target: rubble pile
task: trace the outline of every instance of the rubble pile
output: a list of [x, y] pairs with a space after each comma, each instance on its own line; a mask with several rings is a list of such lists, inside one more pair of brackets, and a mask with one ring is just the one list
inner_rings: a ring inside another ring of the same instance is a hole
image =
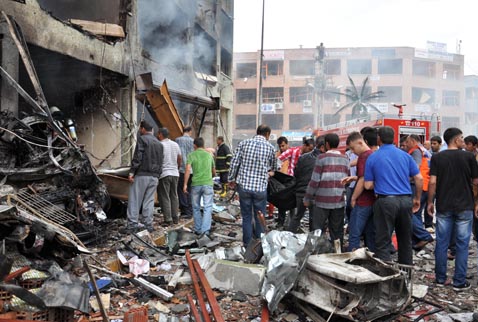
[[[404, 267], [381, 262], [364, 248], [350, 253], [336, 254], [326, 235], [318, 231], [307, 234], [274, 230], [274, 220], [267, 220], [269, 231], [261, 240], [262, 256], [258, 263], [247, 263], [248, 251], [242, 247], [240, 218], [237, 201], [222, 206], [219, 201], [214, 208], [214, 223], [211, 235], [197, 236], [189, 228], [192, 220], [181, 220], [179, 224], [172, 227], [162, 227], [163, 218], [159, 211], [155, 216], [155, 231], [151, 234], [146, 231], [128, 235], [117, 232], [125, 225], [125, 218], [108, 220], [108, 239], [88, 248], [71, 232], [18, 206], [6, 204], [0, 207], [0, 224], [7, 229], [2, 229], [3, 248], [0, 269], [2, 280], [0, 287], [0, 318], [58, 321], [127, 321], [131, 318], [140, 321], [197, 321], [207, 316], [214, 321], [265, 321], [268, 315], [270, 321], [351, 321], [412, 321], [422, 316], [431, 321], [471, 321], [478, 299], [473, 291], [456, 294], [451, 288], [438, 288], [433, 285], [433, 258], [431, 245], [416, 254], [414, 267]], [[470, 261], [470, 277], [477, 271]]]

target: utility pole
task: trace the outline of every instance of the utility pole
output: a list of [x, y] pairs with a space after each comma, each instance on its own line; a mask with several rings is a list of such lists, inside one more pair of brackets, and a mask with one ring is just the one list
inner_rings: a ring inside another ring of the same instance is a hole
[[321, 45], [316, 47], [315, 59], [315, 63], [314, 67], [315, 71], [314, 88], [314, 99], [315, 101], [313, 114], [314, 116], [314, 121], [313, 123], [314, 129], [318, 129], [318, 119], [320, 114], [320, 127], [323, 128], [324, 126], [324, 99], [325, 83], [326, 85], [323, 64], [324, 64], [325, 48], [323, 43], [319, 43]]
[[259, 72], [259, 81], [258, 114], [258, 126], [262, 124], [262, 114], [263, 92], [263, 85], [262, 87], [263, 79], [263, 61], [264, 33], [264, 28], [265, 4], [265, 0], [263, 0], [262, 15], [262, 22], [261, 41], [260, 58], [259, 67], [260, 71]]

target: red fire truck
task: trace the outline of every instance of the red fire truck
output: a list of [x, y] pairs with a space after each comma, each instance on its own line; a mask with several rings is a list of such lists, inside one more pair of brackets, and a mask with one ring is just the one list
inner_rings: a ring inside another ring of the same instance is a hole
[[419, 136], [422, 143], [427, 140], [432, 136], [440, 133], [440, 123], [437, 116], [431, 120], [424, 120], [413, 118], [408, 119], [400, 118], [382, 118], [375, 120], [357, 119], [328, 126], [321, 130], [316, 131], [314, 134], [321, 136], [330, 133], [334, 133], [338, 134], [340, 138], [339, 148], [343, 153], [346, 149], [346, 140], [349, 134], [355, 131], [359, 131], [365, 127], [372, 127], [389, 126], [393, 128], [395, 133], [395, 144], [398, 145], [401, 137], [415, 134]]

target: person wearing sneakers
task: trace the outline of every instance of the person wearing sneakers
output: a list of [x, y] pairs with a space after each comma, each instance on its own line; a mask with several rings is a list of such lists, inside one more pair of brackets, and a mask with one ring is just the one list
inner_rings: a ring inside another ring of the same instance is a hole
[[142, 209], [141, 214], [145, 228], [150, 232], [153, 232], [153, 218], [154, 198], [159, 178], [162, 172], [163, 148], [162, 144], [153, 135], [153, 127], [146, 121], [140, 122], [140, 134], [137, 138], [137, 143], [134, 152], [128, 179], [131, 184], [129, 191], [127, 214], [127, 226], [123, 233], [134, 233], [139, 229], [140, 223], [139, 224], [140, 210]]
[[473, 154], [462, 150], [464, 142], [462, 130], [456, 128], [448, 128], [444, 133], [444, 140], [449, 148], [433, 156], [431, 160], [429, 189], [427, 210], [432, 217], [435, 213], [435, 207], [433, 203], [433, 196], [436, 195], [436, 236], [435, 259], [435, 279], [437, 286], [444, 286], [448, 284], [447, 277], [447, 251], [453, 231], [455, 234], [456, 249], [455, 266], [453, 280], [453, 289], [458, 292], [470, 288], [470, 284], [466, 279], [468, 265], [469, 243], [472, 229], [473, 213], [478, 216], [478, 208], [475, 204], [472, 185], [478, 185], [478, 165]]
[[[200, 137], [195, 139], [194, 140], [194, 152], [189, 154], [185, 171], [185, 178], [183, 186], [183, 192], [188, 193], [187, 183], [192, 169], [193, 174], [191, 186], [191, 195], [194, 222], [194, 232], [199, 235], [202, 234], [210, 234], [212, 209], [214, 201], [213, 178], [216, 174], [214, 160], [210, 153], [207, 152], [204, 147], [204, 139]], [[203, 201], [203, 213], [201, 216], [201, 198]]]
[[163, 225], [170, 226], [174, 223], [177, 224], [179, 220], [178, 216], [179, 206], [179, 201], [177, 192], [177, 188], [179, 179], [179, 169], [182, 163], [181, 151], [179, 145], [175, 142], [169, 139], [169, 130], [166, 128], [160, 128], [158, 131], [158, 137], [163, 147], [163, 155], [162, 172], [160, 176], [157, 190], [162, 212], [164, 216], [164, 220]]

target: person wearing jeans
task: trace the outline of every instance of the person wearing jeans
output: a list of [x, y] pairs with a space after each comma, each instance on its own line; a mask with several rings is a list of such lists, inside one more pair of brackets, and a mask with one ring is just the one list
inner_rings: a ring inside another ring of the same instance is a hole
[[257, 239], [262, 232], [262, 227], [258, 219], [258, 211], [266, 214], [267, 190], [269, 176], [273, 174], [276, 167], [276, 160], [274, 148], [268, 141], [272, 130], [269, 126], [262, 124], [256, 130], [257, 135], [250, 139], [244, 140], [240, 142], [235, 151], [231, 164], [228, 180], [232, 189], [234, 189], [237, 183], [238, 188], [242, 220], [243, 238], [243, 243], [245, 247], [251, 242], [253, 234]]
[[343, 179], [341, 183], [346, 184], [350, 182], [356, 182], [353, 193], [350, 197], [350, 202], [352, 209], [350, 216], [348, 228], [349, 228], [349, 243], [348, 250], [352, 251], [360, 247], [360, 239], [363, 234], [365, 238], [365, 245], [370, 251], [375, 251], [375, 228], [373, 222], [373, 205], [375, 201], [375, 196], [373, 191], [364, 189], [364, 179], [365, 165], [368, 158], [373, 152], [367, 144], [362, 136], [359, 132], [352, 132], [347, 138], [346, 144], [354, 154], [358, 156], [356, 164], [356, 176], [352, 175]]
[[436, 217], [436, 241], [435, 258], [436, 262], [435, 271], [437, 283], [441, 285], [446, 283], [447, 267], [447, 261], [448, 259], [447, 252], [453, 230], [456, 236], [455, 241], [455, 272], [453, 280], [453, 285], [465, 285], [466, 281], [469, 243], [471, 236], [471, 232], [473, 217], [473, 210], [468, 210], [457, 213], [450, 211], [441, 213], [437, 212]]
[[264, 214], [266, 210], [267, 196], [267, 191], [256, 191], [246, 190], [239, 186], [238, 189], [242, 219], [243, 237], [244, 245], [247, 245], [252, 238], [260, 238], [262, 233], [265, 231], [258, 220], [258, 215], [259, 211]]
[[464, 143], [462, 131], [457, 128], [448, 128], [444, 133], [444, 139], [449, 148], [433, 156], [431, 160], [429, 189], [427, 210], [429, 215], [434, 215], [435, 209], [432, 196], [436, 196], [436, 220], [435, 281], [438, 287], [447, 285], [447, 251], [454, 232], [456, 249], [455, 260], [455, 269], [453, 279], [453, 289], [458, 292], [471, 288], [469, 283], [466, 279], [468, 263], [469, 245], [472, 227], [473, 213], [478, 214], [478, 209], [472, 186], [478, 184], [478, 164], [473, 154], [462, 150]]
[[[191, 196], [194, 224], [194, 232], [199, 235], [202, 234], [210, 234], [213, 199], [214, 194], [213, 187], [213, 178], [216, 174], [214, 160], [211, 154], [204, 149], [204, 139], [200, 137], [195, 139], [194, 140], [194, 152], [189, 153], [185, 171], [185, 178], [183, 186], [183, 191], [186, 195], [188, 192], [188, 187], [187, 183], [189, 180], [191, 169], [194, 173], [191, 182]], [[203, 201], [203, 214], [201, 214], [201, 197]]]

